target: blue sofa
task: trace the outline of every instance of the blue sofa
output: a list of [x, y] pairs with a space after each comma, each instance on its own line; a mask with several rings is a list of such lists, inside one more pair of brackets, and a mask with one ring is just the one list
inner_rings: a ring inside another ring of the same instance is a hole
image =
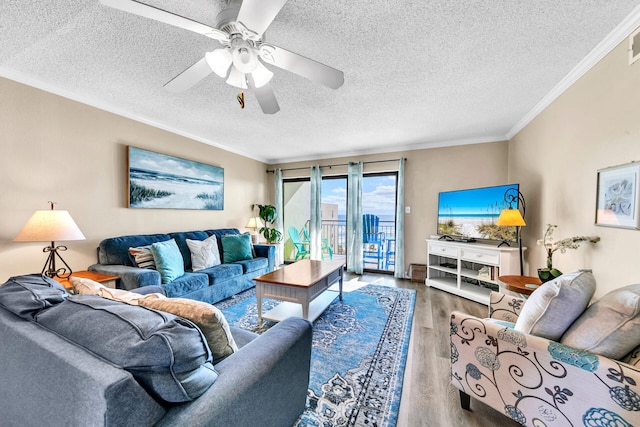
[[[300, 318], [289, 318], [277, 324], [260, 336], [244, 330], [230, 327], [239, 350], [213, 366], [217, 377], [205, 392], [189, 401], [167, 403], [152, 393], [163, 384], [146, 384], [140, 381], [135, 371], [127, 370], [78, 342], [78, 337], [111, 348], [111, 354], [125, 353], [125, 348], [114, 350], [110, 342], [118, 344], [118, 329], [103, 323], [137, 316], [140, 309], [148, 320], [149, 315], [164, 319], [165, 325], [181, 326], [170, 330], [173, 338], [186, 329], [198, 334], [196, 325], [166, 313], [85, 295], [68, 295], [61, 286], [40, 275], [14, 277], [0, 287], [0, 379], [0, 424], [5, 427], [20, 426], [133, 426], [137, 427], [154, 426], [265, 426], [279, 427], [292, 425], [304, 409], [309, 377], [312, 333], [311, 324]], [[56, 310], [65, 304], [95, 304], [97, 299], [108, 305], [118, 316], [91, 313], [71, 316], [56, 319]], [[155, 328], [150, 335], [133, 328], [141, 333], [140, 344], [135, 346], [139, 359], [140, 346], [157, 336]], [[153, 367], [160, 357], [154, 351], [146, 363]], [[72, 332], [70, 336], [60, 332], [60, 328]]]
[[[90, 266], [88, 270], [120, 277], [117, 286], [122, 289], [129, 290], [147, 286], [161, 286], [168, 297], [183, 297], [213, 303], [223, 300], [255, 285], [253, 278], [274, 270], [275, 256], [275, 249], [273, 245], [258, 244], [252, 245], [256, 256], [252, 259], [217, 265], [208, 269], [192, 272], [190, 251], [185, 240], [204, 240], [213, 234], [217, 237], [220, 259], [224, 260], [223, 251], [220, 239], [223, 235], [240, 234], [238, 230], [233, 228], [224, 228], [200, 231], [174, 232], [166, 234], [132, 235], [104, 239], [98, 246], [98, 263]], [[185, 274], [170, 283], [162, 284], [160, 273], [154, 270], [135, 267], [129, 253], [129, 248], [143, 246], [170, 240], [174, 238], [183, 257]]]

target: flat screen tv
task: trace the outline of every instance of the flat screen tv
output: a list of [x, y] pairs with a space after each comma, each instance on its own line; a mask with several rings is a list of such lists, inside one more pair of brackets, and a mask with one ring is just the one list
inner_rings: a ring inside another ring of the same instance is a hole
[[517, 209], [519, 184], [504, 185], [444, 192], [439, 192], [438, 203], [438, 220], [437, 231], [438, 235], [451, 237], [455, 240], [469, 240], [478, 239], [516, 242], [516, 227], [501, 227], [495, 224], [501, 211], [509, 206], [505, 199], [505, 194], [508, 190], [515, 198], [516, 202], [512, 203], [512, 208]]

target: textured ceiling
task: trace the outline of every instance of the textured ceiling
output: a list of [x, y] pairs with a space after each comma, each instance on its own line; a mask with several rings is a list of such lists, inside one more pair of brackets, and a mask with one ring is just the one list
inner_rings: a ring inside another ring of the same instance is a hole
[[[269, 65], [275, 75], [271, 83], [282, 110], [274, 115], [264, 115], [252, 95], [246, 93], [246, 108], [241, 110], [236, 100], [237, 91], [213, 73], [188, 91], [176, 94], [163, 89], [164, 84], [218, 46], [216, 40], [104, 6], [96, 0], [3, 0], [0, 4], [0, 75], [269, 163], [411, 149], [452, 144], [505, 140], [535, 113], [536, 109], [574, 76], [609, 49], [605, 41], [617, 43], [640, 23], [640, 2], [628, 0], [512, 0], [490, 1], [468, 0], [289, 0], [266, 33], [267, 41], [344, 71], [346, 83], [335, 91]], [[217, 13], [227, 5], [222, 0], [141, 0], [148, 4], [214, 26]]]

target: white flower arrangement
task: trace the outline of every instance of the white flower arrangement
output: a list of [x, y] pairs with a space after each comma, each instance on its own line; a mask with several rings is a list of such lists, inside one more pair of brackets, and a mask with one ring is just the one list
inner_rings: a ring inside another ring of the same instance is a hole
[[583, 242], [596, 243], [600, 241], [600, 237], [578, 236], [563, 239], [555, 242], [552, 235], [557, 225], [547, 224], [547, 228], [543, 238], [536, 241], [538, 246], [544, 246], [547, 253], [547, 269], [549, 270], [553, 269], [552, 260], [553, 253], [560, 251], [560, 253], [565, 253], [567, 249], [578, 249]]

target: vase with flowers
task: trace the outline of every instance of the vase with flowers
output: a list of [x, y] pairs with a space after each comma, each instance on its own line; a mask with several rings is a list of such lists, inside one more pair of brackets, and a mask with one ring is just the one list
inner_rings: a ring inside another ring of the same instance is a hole
[[553, 238], [553, 233], [557, 225], [547, 224], [547, 228], [543, 238], [537, 241], [537, 244], [544, 247], [546, 251], [546, 268], [542, 268], [538, 269], [538, 276], [543, 283], [560, 276], [562, 272], [553, 267], [553, 254], [558, 251], [561, 253], [565, 253], [567, 249], [575, 249], [579, 248], [581, 244], [587, 242], [595, 244], [600, 241], [600, 237], [576, 236], [556, 241]]

